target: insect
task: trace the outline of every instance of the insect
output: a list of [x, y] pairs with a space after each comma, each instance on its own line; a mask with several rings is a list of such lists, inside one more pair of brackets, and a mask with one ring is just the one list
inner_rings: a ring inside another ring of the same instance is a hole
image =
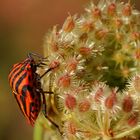
[[[10, 72], [8, 77], [10, 86], [12, 89], [13, 93], [22, 112], [28, 121], [33, 126], [38, 116], [42, 106], [43, 109], [44, 107], [45, 113], [43, 114], [46, 114], [46, 102], [44, 92], [42, 88], [41, 89], [41, 84], [40, 79], [46, 74], [52, 70], [54, 68], [48, 68], [48, 70], [41, 76], [36, 72], [38, 67], [42, 67], [44, 65], [43, 60], [46, 58], [43, 58], [33, 53], [29, 53], [27, 58], [23, 61], [14, 65], [13, 66]], [[57, 128], [58, 126], [49, 118], [50, 117], [46, 115], [46, 118], [50, 120]], [[39, 59], [39, 61], [37, 63], [33, 57], [33, 55], [38, 57]], [[50, 93], [51, 95], [51, 91], [46, 93]]]

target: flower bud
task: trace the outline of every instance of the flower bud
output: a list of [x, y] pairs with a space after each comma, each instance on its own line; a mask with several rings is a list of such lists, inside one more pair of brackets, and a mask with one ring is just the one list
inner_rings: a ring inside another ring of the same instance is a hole
[[90, 55], [92, 51], [91, 48], [85, 47], [80, 47], [79, 50], [80, 54], [85, 55]]
[[78, 108], [80, 112], [85, 112], [89, 110], [90, 106], [90, 102], [87, 100], [83, 100], [85, 101], [80, 102]]
[[128, 125], [132, 127], [136, 125], [138, 123], [138, 119], [139, 115], [138, 112], [133, 112], [135, 113], [131, 114], [127, 121]]
[[96, 92], [94, 98], [94, 99], [96, 102], [100, 102], [100, 99], [103, 95], [103, 88], [99, 88]]
[[130, 16], [132, 11], [131, 6], [130, 4], [126, 4], [123, 9], [122, 12], [124, 16]]
[[107, 10], [109, 15], [113, 16], [114, 15], [116, 11], [116, 7], [115, 3], [111, 3], [108, 7], [108, 9]]
[[71, 58], [67, 63], [68, 70], [71, 71], [76, 70], [78, 63], [78, 62], [75, 58]]
[[92, 12], [94, 18], [100, 18], [101, 16], [101, 12], [99, 8], [95, 8]]
[[67, 94], [65, 98], [65, 104], [68, 109], [73, 110], [76, 106], [77, 102], [76, 104], [76, 98], [73, 96], [69, 94]]
[[89, 32], [94, 29], [94, 26], [92, 22], [85, 22], [82, 26], [83, 31], [85, 32]]
[[74, 123], [73, 122], [69, 122], [67, 125], [67, 127], [69, 134], [75, 135], [76, 133], [76, 127]]
[[65, 88], [69, 87], [71, 83], [71, 79], [69, 75], [67, 74], [66, 74], [62, 76], [58, 79], [58, 85], [61, 87]]
[[88, 38], [88, 37], [87, 33], [83, 33], [80, 37], [79, 40], [82, 42], [86, 42]]
[[71, 32], [75, 26], [75, 23], [73, 18], [70, 14], [70, 16], [68, 16], [64, 24], [63, 25], [63, 30], [66, 32]]
[[54, 69], [53, 70], [59, 67], [60, 63], [59, 61], [55, 60], [53, 61], [49, 64], [50, 68]]
[[96, 30], [95, 35], [96, 39], [100, 40], [101, 39], [105, 37], [107, 35], [108, 31], [105, 29], [101, 29], [97, 31]]
[[115, 20], [115, 24], [117, 28], [120, 28], [121, 27], [123, 23], [121, 19], [117, 18]]
[[105, 106], [109, 109], [112, 109], [115, 104], [117, 99], [116, 98], [116, 93], [112, 93], [106, 98], [105, 102]]
[[123, 100], [122, 107], [123, 111], [127, 113], [132, 111], [133, 105], [133, 101], [131, 97], [132, 96], [127, 95], [129, 96], [126, 96]]

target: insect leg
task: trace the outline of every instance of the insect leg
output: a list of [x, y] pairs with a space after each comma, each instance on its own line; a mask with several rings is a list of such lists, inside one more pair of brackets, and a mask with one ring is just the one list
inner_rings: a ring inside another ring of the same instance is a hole
[[51, 91], [43, 91], [44, 94], [53, 94], [53, 92]]
[[40, 78], [40, 79], [44, 77], [47, 73], [53, 69], [54, 68], [50, 68], [44, 72], [45, 73], [41, 75]]
[[51, 116], [50, 118], [46, 111], [46, 101], [45, 96], [46, 95], [42, 94], [43, 98], [43, 108], [42, 106], [43, 110], [43, 113], [44, 115], [47, 119], [48, 120], [52, 123], [50, 124], [52, 124], [57, 128], [60, 133], [61, 133], [61, 132], [58, 125], [51, 119]]

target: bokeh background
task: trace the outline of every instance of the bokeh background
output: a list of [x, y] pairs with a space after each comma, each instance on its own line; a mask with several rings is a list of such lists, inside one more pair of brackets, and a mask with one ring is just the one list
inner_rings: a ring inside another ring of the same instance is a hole
[[[19, 109], [10, 89], [8, 83], [7, 77], [10, 69], [13, 64], [18, 62], [26, 58], [28, 52], [35, 52], [43, 55], [43, 43], [44, 37], [47, 31], [54, 25], [59, 24], [61, 27], [65, 19], [68, 15], [68, 13], [74, 14], [84, 12], [84, 6], [91, 0], [0, 0], [0, 140], [32, 140], [33, 128], [28, 125]], [[136, 9], [140, 9], [140, 0], [131, 0], [135, 5]]]

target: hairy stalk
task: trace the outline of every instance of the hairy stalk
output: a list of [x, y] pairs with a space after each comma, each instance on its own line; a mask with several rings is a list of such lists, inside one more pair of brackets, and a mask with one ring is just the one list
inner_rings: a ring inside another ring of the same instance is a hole
[[33, 136], [33, 140], [42, 140], [43, 138], [43, 136], [44, 128], [38, 123], [37, 122], [34, 128]]
[[122, 138], [126, 136], [128, 136], [135, 132], [135, 131], [140, 130], [140, 125], [135, 126], [137, 127], [131, 128], [131, 129], [121, 133], [115, 136], [114, 139], [118, 139]]

